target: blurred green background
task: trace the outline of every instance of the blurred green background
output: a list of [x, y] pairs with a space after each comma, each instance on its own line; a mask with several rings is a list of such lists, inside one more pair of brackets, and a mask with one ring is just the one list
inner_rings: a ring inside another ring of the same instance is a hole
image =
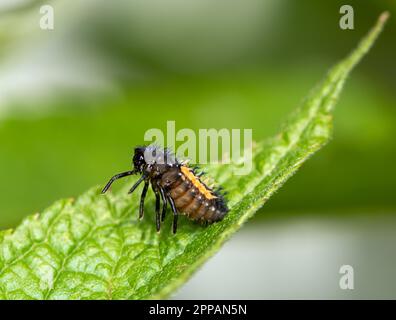
[[[183, 0], [117, 1], [4, 1], [0, 2], [0, 178], [0, 229], [16, 226], [24, 216], [40, 211], [57, 199], [76, 196], [93, 185], [102, 185], [113, 173], [127, 170], [131, 165], [132, 147], [143, 142], [144, 132], [151, 128], [166, 129], [166, 120], [176, 120], [176, 128], [252, 128], [254, 140], [259, 141], [276, 134], [282, 121], [332, 66], [352, 49], [384, 10], [391, 11], [391, 18], [375, 47], [351, 75], [336, 109], [333, 141], [305, 164], [301, 170], [269, 201], [243, 231], [179, 293], [178, 298], [290, 298], [396, 297], [396, 285], [393, 272], [396, 266], [394, 253], [396, 200], [396, 153], [394, 139], [396, 135], [396, 40], [395, 1], [347, 1], [354, 9], [354, 30], [341, 30], [339, 25], [341, 1], [241, 0]], [[354, 263], [357, 270], [356, 289], [349, 295], [338, 288], [338, 266]], [[44, 3], [53, 5], [55, 12], [55, 30], [44, 31], [39, 28], [39, 8]], [[258, 267], [248, 273], [244, 265], [244, 282], [236, 281], [243, 273], [235, 262], [241, 254]], [[302, 279], [318, 279], [307, 283], [290, 282], [286, 274]], [[271, 248], [278, 248], [279, 262], [275, 264]], [[229, 273], [215, 274], [231, 264], [236, 264]], [[279, 287], [266, 285], [265, 279], [276, 279]], [[321, 244], [319, 257], [311, 246]], [[305, 239], [298, 247], [294, 241], [301, 238]], [[293, 267], [300, 260], [299, 271]], [[262, 284], [249, 280], [263, 279]], [[384, 271], [378, 279], [378, 269]], [[293, 228], [296, 223], [305, 226]]]

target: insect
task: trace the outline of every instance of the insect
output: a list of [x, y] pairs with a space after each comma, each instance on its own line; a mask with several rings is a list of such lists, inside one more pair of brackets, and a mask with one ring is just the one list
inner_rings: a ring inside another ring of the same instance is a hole
[[[220, 188], [215, 190], [207, 186], [200, 178], [204, 173], [197, 174], [196, 169], [192, 169], [183, 162], [178, 161], [173, 153], [164, 148], [154, 145], [140, 146], [134, 149], [133, 164], [133, 170], [128, 171], [117, 174], [112, 177], [103, 189], [102, 193], [106, 192], [115, 180], [128, 176], [136, 174], [141, 174], [141, 176], [128, 192], [133, 193], [139, 185], [144, 181], [144, 185], [140, 200], [139, 215], [139, 219], [143, 218], [144, 212], [144, 203], [150, 182], [156, 199], [155, 205], [156, 217], [156, 228], [159, 233], [162, 220], [164, 221], [168, 202], [173, 212], [173, 234], [177, 231], [178, 214], [184, 214], [190, 219], [208, 223], [219, 221], [227, 214], [229, 210]], [[160, 214], [161, 198], [163, 204], [161, 213]]]

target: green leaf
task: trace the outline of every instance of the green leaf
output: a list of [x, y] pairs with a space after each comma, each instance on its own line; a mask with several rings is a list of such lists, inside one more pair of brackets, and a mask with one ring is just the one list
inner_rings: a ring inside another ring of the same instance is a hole
[[155, 232], [153, 195], [149, 196], [146, 203], [146, 217], [140, 222], [137, 218], [138, 193], [127, 195], [127, 191], [134, 179], [127, 179], [120, 190], [105, 196], [99, 194], [100, 188], [94, 188], [75, 200], [60, 200], [42, 213], [28, 217], [14, 230], [0, 232], [0, 299], [130, 299], [165, 298], [186, 281], [197, 268], [219, 249], [226, 239], [239, 229], [302, 164], [310, 156], [328, 142], [331, 136], [332, 120], [331, 113], [348, 74], [369, 49], [381, 31], [388, 15], [384, 13], [377, 24], [350, 55], [331, 70], [326, 78], [309, 96], [283, 127], [279, 135], [269, 141], [257, 144], [253, 151], [253, 171], [247, 176], [233, 176], [233, 169], [241, 164], [208, 167], [209, 174], [217, 180], [228, 192], [230, 212], [223, 221], [204, 228], [182, 217], [177, 235], [171, 235], [171, 218], [169, 214], [159, 235]]

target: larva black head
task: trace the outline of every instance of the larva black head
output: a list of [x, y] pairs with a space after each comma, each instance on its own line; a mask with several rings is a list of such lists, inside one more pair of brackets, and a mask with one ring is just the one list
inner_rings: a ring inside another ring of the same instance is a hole
[[149, 167], [157, 166], [157, 168], [176, 165], [178, 162], [175, 156], [165, 148], [162, 148], [156, 145], [151, 145], [147, 146], [140, 146], [135, 148], [133, 160], [134, 170], [139, 173], [143, 173], [146, 169], [150, 169]]
[[145, 153], [146, 147], [144, 146], [138, 146], [140, 147], [136, 147], [134, 150], [133, 162], [134, 170], [139, 173], [142, 173], [146, 164], [145, 157]]

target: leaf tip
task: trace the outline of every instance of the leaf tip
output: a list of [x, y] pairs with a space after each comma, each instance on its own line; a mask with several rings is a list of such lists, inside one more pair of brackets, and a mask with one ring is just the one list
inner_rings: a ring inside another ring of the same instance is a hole
[[387, 23], [385, 22], [389, 19], [390, 15], [389, 11], [385, 11], [383, 12], [382, 12], [378, 20], [380, 21], [378, 22], [382, 24]]

